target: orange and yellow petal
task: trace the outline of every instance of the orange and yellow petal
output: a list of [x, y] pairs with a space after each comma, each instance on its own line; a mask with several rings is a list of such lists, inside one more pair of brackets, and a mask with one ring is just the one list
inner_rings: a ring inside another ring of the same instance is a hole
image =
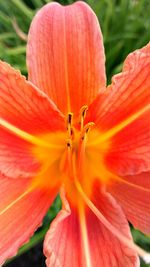
[[27, 60], [30, 80], [41, 89], [55, 102], [59, 109], [65, 113], [70, 112], [79, 112], [79, 110], [83, 105], [91, 103], [101, 88], [105, 86], [105, 60], [102, 36], [98, 21], [95, 14], [87, 4], [80, 1], [65, 7], [55, 3], [48, 4], [39, 11], [32, 22], [28, 37]]
[[33, 175], [38, 171], [40, 167], [40, 163], [36, 157], [31, 153], [31, 144], [14, 135], [9, 133], [8, 131], [3, 129], [0, 126], [0, 174], [6, 176], [10, 178], [17, 178], [22, 177], [26, 178], [31, 176], [32, 175]]
[[31, 145], [44, 145], [41, 139], [36, 136], [43, 134], [64, 130], [65, 126], [64, 119], [53, 103], [48, 98], [45, 94], [40, 91], [32, 84], [26, 81], [25, 77], [21, 76], [20, 72], [15, 70], [9, 64], [0, 61], [0, 172], [9, 177], [30, 176], [38, 169], [38, 163], [35, 157], [30, 153]]
[[0, 176], [0, 231], [0, 265], [4, 263], [6, 259], [10, 257], [15, 256], [20, 246], [27, 242], [32, 235], [35, 231], [41, 224], [44, 217], [48, 209], [55, 197], [57, 192], [55, 187], [51, 190], [34, 188], [32, 186], [32, 179], [8, 179], [10, 178]]
[[137, 174], [141, 172], [148, 171], [150, 168], [150, 124], [149, 124], [150, 108], [150, 43], [147, 46], [129, 55], [125, 62], [125, 67], [122, 73], [114, 76], [112, 85], [110, 85], [104, 93], [99, 95], [95, 101], [94, 101], [89, 110], [89, 114], [90, 120], [94, 121], [99, 129], [100, 133], [96, 140], [90, 143], [96, 147], [99, 146], [105, 142], [109, 141], [109, 148], [105, 160], [106, 167], [112, 171], [119, 175], [126, 175]]
[[[46, 236], [44, 244], [44, 251], [47, 258], [46, 262], [48, 267], [52, 267], [61, 266], [66, 267], [70, 266], [75, 267], [95, 267], [99, 266], [108, 267], [117, 267], [119, 263], [123, 267], [139, 267], [139, 260], [136, 253], [126, 246], [114, 236], [85, 204], [80, 195], [76, 198], [78, 204], [75, 207], [69, 199], [69, 203], [63, 193], [62, 197], [63, 203], [63, 207], [62, 209], [53, 222]], [[131, 237], [127, 221], [121, 209], [114, 199], [109, 194], [99, 190], [94, 191], [92, 197], [94, 203], [107, 220], [127, 237], [131, 241]]]
[[138, 66], [139, 62], [139, 57], [141, 57], [140, 61], [142, 62], [142, 60], [145, 61], [145, 57], [146, 53], [149, 57], [150, 52], [150, 42], [142, 48], [140, 49], [138, 49], [128, 55], [124, 63], [123, 70], [123, 71], [127, 71], [134, 68]]
[[42, 92], [30, 82], [27, 81], [24, 76], [21, 75], [20, 72], [15, 70], [8, 64], [4, 62], [0, 61], [0, 119], [5, 120], [15, 126], [29, 133], [35, 134], [39, 134], [45, 132], [51, 132], [59, 130], [63, 130], [65, 126], [63, 117], [53, 102]]
[[110, 193], [115, 197], [118, 202], [122, 207], [125, 213], [127, 218], [133, 225], [136, 228], [147, 234], [150, 234], [150, 172], [144, 172], [146, 173], [141, 173], [137, 175], [129, 175], [131, 176], [113, 178], [107, 188]]
[[118, 175], [124, 176], [127, 175], [134, 175], [142, 172], [146, 172], [150, 170], [150, 125], [149, 120], [150, 114], [150, 110], [142, 115], [132, 123], [122, 130], [111, 139], [111, 144], [107, 154], [106, 153], [105, 162], [106, 166], [112, 171]]
[[[150, 64], [150, 42], [147, 46], [141, 49], [137, 50], [129, 55], [125, 61], [125, 66], [122, 73], [115, 75], [112, 79], [112, 84], [98, 96], [89, 108], [90, 117], [91, 121], [94, 121], [99, 128], [104, 132], [109, 131], [113, 129], [113, 132], [109, 132], [109, 137], [120, 130], [150, 109], [149, 102], [150, 104], [150, 89], [149, 91], [150, 83], [150, 78], [149, 74]], [[127, 66], [127, 61], [128, 63], [128, 69]]]

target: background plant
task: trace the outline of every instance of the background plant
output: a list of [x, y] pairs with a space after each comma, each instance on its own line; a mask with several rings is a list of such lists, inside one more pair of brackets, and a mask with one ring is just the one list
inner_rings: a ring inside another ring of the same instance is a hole
[[[111, 76], [121, 70], [122, 63], [127, 55], [132, 51], [145, 45], [150, 39], [150, 0], [87, 0], [86, 2], [93, 8], [99, 18], [104, 38], [104, 42], [106, 54], [106, 66], [108, 81], [110, 83]], [[8, 62], [16, 68], [21, 70], [24, 75], [27, 75], [26, 60], [26, 38], [31, 21], [37, 10], [50, 1], [48, 0], [0, 0], [0, 58], [3, 60]], [[32, 238], [30, 242], [21, 249], [18, 255], [28, 250], [43, 239], [45, 233], [49, 226], [49, 222], [53, 219], [60, 208], [61, 204], [59, 198], [57, 198], [54, 204], [48, 213], [44, 221], [44, 224]], [[136, 230], [132, 230], [135, 241], [146, 249], [150, 251], [150, 238], [146, 237]], [[64, 4], [70, 4], [76, 1], [71, 0], [60, 0], [59, 3]], [[145, 267], [144, 263], [142, 263], [141, 267]]]

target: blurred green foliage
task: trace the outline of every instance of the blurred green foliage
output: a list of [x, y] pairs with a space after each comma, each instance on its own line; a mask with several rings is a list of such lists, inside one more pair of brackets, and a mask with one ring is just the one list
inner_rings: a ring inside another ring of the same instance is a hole
[[[100, 22], [103, 34], [106, 54], [106, 65], [108, 81], [110, 83], [111, 76], [121, 70], [122, 63], [127, 55], [132, 51], [145, 45], [150, 39], [150, 0], [87, 0], [86, 2], [91, 6], [96, 13]], [[8, 62], [16, 68], [21, 70], [23, 74], [27, 75], [26, 62], [26, 42], [19, 37], [15, 30], [14, 23], [18, 26], [23, 33], [27, 35], [32, 18], [39, 8], [51, 1], [45, 0], [0, 0], [0, 58], [3, 60]], [[24, 252], [42, 240], [49, 226], [49, 222], [54, 218], [61, 205], [59, 198], [57, 198], [54, 205], [52, 206], [45, 219], [43, 226], [36, 233], [29, 243], [24, 246], [20, 251], [18, 255]], [[135, 241], [146, 249], [150, 251], [150, 238], [146, 237], [136, 230], [132, 230]], [[71, 0], [60, 0], [59, 3], [64, 4], [70, 4], [76, 1]], [[142, 267], [146, 266], [144, 263], [140, 263]]]

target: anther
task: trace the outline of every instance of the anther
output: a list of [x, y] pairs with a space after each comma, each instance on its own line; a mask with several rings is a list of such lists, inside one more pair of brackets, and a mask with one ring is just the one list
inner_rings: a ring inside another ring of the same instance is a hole
[[89, 106], [85, 105], [81, 107], [83, 108], [80, 109], [80, 118], [81, 130], [82, 132], [84, 125], [84, 120], [86, 116], [86, 113], [88, 109], [88, 107]]
[[91, 129], [93, 126], [94, 128], [95, 123], [94, 122], [90, 122], [86, 124], [83, 129], [81, 133], [81, 140], [84, 140], [87, 135]]
[[89, 106], [85, 105], [81, 107], [80, 112], [80, 113], [83, 118], [85, 118], [87, 110], [88, 110], [88, 107]]
[[69, 112], [71, 113], [68, 113], [68, 124], [71, 125], [72, 125], [72, 123], [73, 113]]
[[69, 139], [73, 134], [72, 123], [73, 117], [73, 113], [69, 112], [71, 113], [68, 113], [67, 122], [67, 127]]
[[67, 147], [70, 148], [72, 147], [72, 143], [71, 139], [67, 139]]
[[87, 123], [84, 127], [83, 131], [84, 133], [88, 133], [91, 128], [94, 127], [95, 123], [94, 122], [91, 122]]
[[74, 134], [75, 136], [74, 131], [74, 130], [75, 129], [71, 128], [71, 134], [70, 132], [72, 141], [74, 138]]

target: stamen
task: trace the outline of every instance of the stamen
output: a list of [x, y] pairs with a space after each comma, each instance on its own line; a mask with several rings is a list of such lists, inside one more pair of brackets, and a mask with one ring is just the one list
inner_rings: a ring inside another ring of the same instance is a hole
[[108, 230], [122, 242], [127, 246], [133, 250], [141, 256], [143, 260], [147, 263], [150, 263], [150, 254], [138, 246], [131, 240], [129, 239], [125, 236], [116, 228], [108, 221], [105, 217], [96, 207], [92, 202], [86, 195], [83, 190], [80, 184], [76, 178], [75, 181], [76, 187], [79, 193], [87, 205], [90, 209], [95, 215], [104, 225]]
[[83, 118], [85, 118], [87, 110], [88, 110], [88, 107], [89, 106], [85, 105], [81, 107], [80, 112], [80, 113]]
[[94, 128], [95, 123], [94, 122], [90, 122], [86, 124], [83, 129], [81, 133], [81, 139], [84, 140], [87, 136], [87, 135], [91, 129], [93, 126]]
[[78, 168], [79, 172], [78, 176], [79, 174], [79, 180], [81, 177], [81, 180], [83, 176], [84, 178], [84, 171], [85, 167], [84, 169], [85, 163], [85, 155], [86, 141], [87, 141], [85, 137], [84, 139], [82, 136], [80, 146], [79, 145], [78, 157]]
[[79, 144], [78, 157], [78, 168], [80, 171], [79, 170], [80, 175], [78, 176], [82, 177], [84, 176], [84, 172], [85, 160], [85, 155], [86, 145], [88, 138], [88, 133], [90, 130], [95, 124], [93, 122], [89, 122], [86, 126], [85, 125], [81, 134], [80, 145]]
[[67, 139], [67, 146], [68, 148], [72, 148], [72, 140], [71, 139]]
[[10, 132], [24, 140], [27, 141], [32, 144], [35, 145], [51, 148], [60, 149], [60, 146], [54, 145], [44, 141], [44, 140], [39, 139], [39, 138], [28, 133], [18, 128], [5, 120], [0, 118], [0, 126], [4, 127], [6, 129]]
[[66, 168], [65, 168], [67, 172], [67, 174], [71, 179], [72, 175], [72, 141], [74, 137], [74, 131], [72, 126], [73, 122], [73, 113], [69, 112], [67, 118], [67, 125], [68, 137], [66, 141], [67, 148], [66, 161], [66, 165], [65, 163]]
[[85, 105], [81, 107], [83, 108], [80, 109], [80, 118], [81, 128], [81, 132], [83, 130], [85, 117], [86, 117], [86, 113], [88, 109], [88, 107], [89, 106]]
[[67, 139], [67, 159], [66, 157], [67, 161], [66, 170], [67, 170], [67, 174], [71, 179], [72, 175], [72, 141], [69, 137], [69, 139]]
[[72, 128], [73, 114], [74, 113], [69, 112], [71, 113], [68, 113], [67, 121], [67, 125], [68, 137], [69, 139], [71, 137], [73, 132]]
[[68, 138], [66, 143], [67, 145], [67, 153], [68, 169], [69, 174], [70, 176], [71, 168], [71, 160], [72, 154], [71, 156], [72, 151], [71, 153], [72, 149], [72, 140], [74, 136], [74, 132], [72, 127], [73, 117], [73, 113], [69, 112], [68, 115], [67, 120], [67, 124]]
[[70, 124], [72, 124], [73, 113], [69, 113], [68, 116], [68, 124], [72, 125]]

